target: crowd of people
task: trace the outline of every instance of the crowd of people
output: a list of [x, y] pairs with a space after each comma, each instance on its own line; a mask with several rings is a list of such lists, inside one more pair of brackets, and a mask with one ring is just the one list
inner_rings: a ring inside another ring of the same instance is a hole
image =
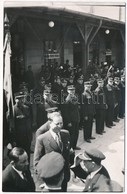
[[[105, 155], [96, 149], [88, 150], [75, 157], [75, 150], [80, 150], [81, 148], [77, 146], [79, 130], [83, 130], [83, 139], [88, 143], [92, 143], [92, 139], [96, 138], [92, 136], [93, 122], [95, 119], [96, 127], [96, 133], [102, 135], [106, 132], [105, 127], [111, 128], [117, 124], [120, 120], [124, 118], [125, 110], [125, 68], [123, 69], [115, 68], [114, 65], [108, 66], [103, 64], [100, 68], [88, 68], [86, 72], [86, 76], [82, 74], [82, 69], [78, 66], [74, 68], [69, 65], [69, 60], [66, 60], [66, 63], [62, 66], [60, 66], [56, 63], [54, 67], [42, 66], [41, 70], [38, 75], [38, 82], [35, 84], [31, 66], [28, 67], [28, 71], [26, 72], [24, 81], [19, 86], [18, 91], [14, 95], [14, 99], [15, 103], [14, 108], [14, 116], [13, 120], [14, 124], [11, 131], [5, 130], [6, 134], [4, 134], [4, 146], [12, 145], [8, 156], [10, 159], [10, 164], [3, 170], [3, 191], [17, 192], [24, 191], [49, 191], [66, 192], [69, 180], [70, 180], [70, 171], [73, 171], [77, 177], [84, 181], [84, 192], [95, 192], [112, 191], [113, 189], [112, 182], [106, 169], [101, 164], [101, 160], [105, 159]], [[36, 135], [33, 161], [34, 173], [34, 182], [30, 173], [30, 166], [31, 146], [33, 131]], [[10, 127], [4, 121], [4, 128]], [[123, 189], [118, 185], [118, 192]], [[9, 122], [12, 118], [7, 118]], [[90, 175], [92, 177], [88, 180]]]

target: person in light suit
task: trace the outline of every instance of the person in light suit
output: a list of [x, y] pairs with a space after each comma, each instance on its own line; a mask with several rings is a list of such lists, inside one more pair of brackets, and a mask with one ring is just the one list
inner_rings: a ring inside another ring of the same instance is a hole
[[32, 177], [31, 176], [30, 170], [28, 168], [28, 157], [26, 151], [23, 149], [18, 147], [14, 147], [11, 151], [9, 155], [11, 161], [9, 165], [5, 168], [2, 174], [2, 188], [3, 192], [34, 192], [35, 190], [35, 185]]
[[[70, 136], [68, 131], [62, 129], [63, 123], [62, 117], [61, 117], [59, 113], [56, 113], [51, 119], [50, 123], [50, 127], [49, 131], [48, 131], [43, 134], [38, 136], [36, 140], [34, 155], [34, 166], [36, 174], [38, 174], [37, 169], [37, 165], [42, 156], [53, 151], [60, 153], [61, 153], [65, 160], [64, 173], [64, 179], [62, 185], [62, 191], [66, 191], [67, 189], [67, 183], [70, 179], [69, 159], [70, 151]], [[57, 138], [59, 135], [59, 141], [58, 138]]]

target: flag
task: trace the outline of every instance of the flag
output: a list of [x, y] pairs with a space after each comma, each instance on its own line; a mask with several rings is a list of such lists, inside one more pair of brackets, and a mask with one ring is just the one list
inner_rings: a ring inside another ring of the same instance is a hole
[[[7, 115], [9, 127], [9, 131], [12, 132], [12, 130], [14, 127], [14, 115], [13, 100], [12, 87], [11, 70], [11, 65], [10, 61], [11, 57], [11, 51], [10, 42], [11, 40], [10, 33], [11, 32], [7, 31], [5, 36], [4, 45], [4, 70], [3, 87], [5, 95], [5, 97], [7, 105]], [[6, 17], [7, 19], [7, 16]]]

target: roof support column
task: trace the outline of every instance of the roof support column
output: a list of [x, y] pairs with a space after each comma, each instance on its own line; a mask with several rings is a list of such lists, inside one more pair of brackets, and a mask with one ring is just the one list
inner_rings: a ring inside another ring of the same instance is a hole
[[124, 44], [125, 44], [125, 35], [123, 30], [120, 30], [121, 37]]
[[88, 41], [89, 33], [91, 33], [92, 29], [91, 27], [88, 32], [88, 25], [87, 24], [83, 25], [82, 26], [76, 23], [77, 26], [80, 32], [83, 39], [82, 46], [82, 70], [84, 75], [85, 73], [89, 58], [89, 46]]
[[89, 62], [89, 46], [98, 32], [102, 24], [102, 20], [100, 20], [99, 25], [97, 27], [91, 26], [87, 23], [85, 25], [81, 26], [80, 25], [76, 23], [77, 26], [80, 32], [83, 39], [82, 46], [82, 70], [84, 75], [85, 75], [87, 66], [88, 66]]

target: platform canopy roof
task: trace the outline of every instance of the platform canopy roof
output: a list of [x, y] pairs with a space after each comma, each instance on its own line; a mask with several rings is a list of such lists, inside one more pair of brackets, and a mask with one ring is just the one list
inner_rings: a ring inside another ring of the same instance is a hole
[[71, 22], [86, 23], [90, 23], [93, 25], [98, 26], [100, 21], [102, 22], [102, 27], [107, 28], [107, 27], [115, 29], [117, 29], [125, 27], [125, 3], [123, 2], [118, 2], [116, 1], [112, 3], [100, 2], [102, 3], [96, 2], [91, 3], [88, 1], [72, 1], [74, 2], [68, 1], [42, 1], [44, 0], [38, 1], [11, 1], [9, 0], [4, 2], [5, 11], [6, 9], [10, 15], [11, 14], [18, 16], [21, 16], [37, 18], [51, 20], [66, 22]]

